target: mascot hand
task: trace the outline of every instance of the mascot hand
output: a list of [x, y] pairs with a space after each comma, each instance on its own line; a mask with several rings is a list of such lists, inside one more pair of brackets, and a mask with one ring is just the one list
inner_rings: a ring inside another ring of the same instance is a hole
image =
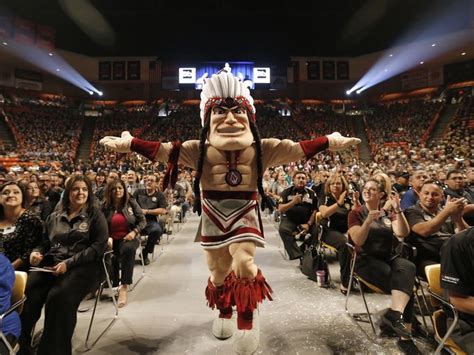
[[358, 145], [361, 141], [360, 139], [352, 137], [346, 137], [342, 136], [339, 132], [334, 132], [334, 133], [327, 135], [329, 145], [328, 149], [331, 151], [338, 151], [346, 149], [354, 145]]
[[110, 149], [120, 153], [127, 153], [131, 151], [131, 143], [134, 137], [127, 131], [125, 131], [121, 133], [121, 137], [107, 136], [103, 138], [100, 140], [100, 144], [101, 144]]

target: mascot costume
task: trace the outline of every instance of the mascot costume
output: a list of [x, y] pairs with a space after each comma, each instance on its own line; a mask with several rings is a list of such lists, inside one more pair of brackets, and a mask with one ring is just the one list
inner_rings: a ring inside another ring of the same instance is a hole
[[201, 95], [200, 112], [202, 127], [199, 140], [168, 143], [145, 141], [131, 136], [129, 132], [123, 132], [121, 137], [106, 136], [99, 142], [108, 148], [121, 153], [136, 152], [151, 160], [168, 163], [167, 173], [164, 178], [163, 187], [172, 186], [176, 181], [179, 164], [195, 169], [197, 174], [194, 182], [195, 210], [201, 214], [200, 235], [210, 274], [205, 293], [209, 307], [220, 311], [213, 323], [212, 332], [219, 339], [227, 339], [234, 334], [236, 317], [238, 331], [234, 338], [234, 350], [239, 354], [252, 354], [258, 349], [259, 340], [258, 304], [267, 298], [271, 300], [272, 290], [254, 261], [256, 247], [261, 247], [265, 244], [258, 206], [258, 192], [261, 197], [262, 209], [269, 204], [262, 186], [262, 175], [266, 168], [313, 157], [317, 153], [326, 149], [338, 151], [359, 143], [360, 139], [343, 137], [338, 132], [311, 140], [297, 142], [275, 139], [261, 139], [257, 128], [253, 100], [247, 87], [229, 72], [223, 70], [204, 81]]

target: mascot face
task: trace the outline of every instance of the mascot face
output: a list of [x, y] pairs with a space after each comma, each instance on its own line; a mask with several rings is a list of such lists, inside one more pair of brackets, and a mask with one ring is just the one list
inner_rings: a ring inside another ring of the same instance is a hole
[[218, 149], [230, 151], [233, 150], [241, 150], [250, 146], [253, 142], [253, 136], [250, 127], [248, 113], [244, 106], [231, 104], [231, 105], [214, 106], [211, 111], [210, 118], [209, 136], [208, 137], [210, 145]]

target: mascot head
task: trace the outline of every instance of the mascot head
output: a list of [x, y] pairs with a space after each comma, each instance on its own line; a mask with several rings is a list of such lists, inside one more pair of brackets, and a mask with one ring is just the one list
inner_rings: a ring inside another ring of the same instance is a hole
[[208, 128], [208, 134], [207, 138], [210, 144], [216, 148], [222, 150], [240, 150], [250, 146], [253, 142], [254, 138], [250, 126], [250, 121], [255, 121], [255, 108], [253, 104], [253, 100], [248, 89], [239, 78], [235, 77], [229, 72], [222, 70], [205, 81], [201, 94], [200, 114], [202, 126]]
[[262, 197], [262, 209], [266, 206], [272, 207], [269, 199], [264, 192], [261, 180], [263, 173], [262, 152], [260, 136], [255, 121], [255, 108], [249, 90], [240, 79], [225, 70], [221, 70], [218, 74], [214, 74], [210, 79], [205, 79], [201, 94], [200, 113], [202, 128], [200, 136], [200, 153], [197, 165], [196, 177], [194, 182], [195, 204], [194, 209], [200, 214], [201, 210], [200, 191], [200, 178], [203, 170], [204, 158], [206, 150], [206, 139], [210, 145], [220, 150], [228, 151], [245, 149], [255, 143], [257, 162], [257, 188]]

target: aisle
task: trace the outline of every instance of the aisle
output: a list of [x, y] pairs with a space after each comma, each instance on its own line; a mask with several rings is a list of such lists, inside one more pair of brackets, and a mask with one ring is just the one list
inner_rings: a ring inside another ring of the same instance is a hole
[[[209, 276], [200, 245], [193, 242], [199, 218], [192, 214], [183, 228], [170, 243], [163, 245], [164, 253], [154, 262], [147, 266], [146, 275], [134, 291], [130, 292], [127, 306], [120, 309], [119, 318], [110, 330], [96, 345], [90, 354], [232, 354], [232, 338], [226, 341], [216, 340], [211, 333], [211, 324], [216, 314], [205, 306], [204, 289]], [[279, 237], [272, 223], [265, 216], [264, 223], [267, 247], [258, 249], [256, 260], [274, 291], [274, 302], [265, 302], [261, 308], [261, 343], [257, 354], [301, 354], [366, 353], [399, 353], [393, 339], [382, 339], [382, 346], [371, 342], [359, 327], [346, 316], [344, 309], [344, 296], [335, 289], [323, 289], [304, 277], [296, 266], [297, 262], [284, 260], [279, 251]], [[78, 314], [78, 322], [73, 340], [73, 347], [76, 353], [84, 351], [83, 345], [90, 316], [90, 312]], [[112, 306], [105, 301], [100, 303], [93, 333], [98, 334], [112, 314]], [[381, 310], [388, 305], [389, 297], [369, 294], [368, 299], [371, 310]], [[353, 296], [351, 309], [362, 311], [360, 296]], [[334, 279], [338, 278], [337, 262], [333, 261], [331, 268]], [[418, 341], [418, 345], [423, 352], [432, 351], [430, 347]], [[134, 277], [138, 278], [142, 266], [136, 265]], [[362, 324], [362, 328], [369, 333], [369, 324]]]

